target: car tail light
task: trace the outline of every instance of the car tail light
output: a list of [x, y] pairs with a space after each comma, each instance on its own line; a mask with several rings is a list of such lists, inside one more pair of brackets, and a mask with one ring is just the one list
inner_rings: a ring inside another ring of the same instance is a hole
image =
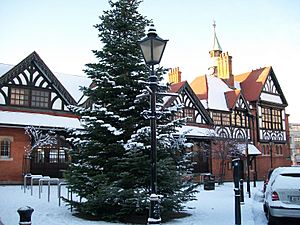
[[272, 201], [278, 201], [279, 200], [279, 196], [277, 192], [274, 191], [272, 194]]

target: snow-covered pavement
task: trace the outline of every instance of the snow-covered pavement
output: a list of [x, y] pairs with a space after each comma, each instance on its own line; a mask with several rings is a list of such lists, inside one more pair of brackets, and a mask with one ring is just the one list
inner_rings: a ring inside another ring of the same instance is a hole
[[[29, 190], [24, 193], [20, 186], [6, 186], [2, 185], [0, 188], [0, 218], [4, 225], [16, 225], [19, 221], [19, 216], [17, 212], [17, 209], [24, 206], [29, 206], [33, 208], [32, 223], [34, 225], [113, 225], [117, 224], [99, 221], [87, 221], [73, 216], [66, 206], [62, 202], [62, 206], [58, 207], [57, 186], [51, 186], [51, 198], [49, 203], [47, 199], [47, 188], [44, 187], [41, 199], [39, 199], [38, 186], [34, 186], [34, 192], [32, 197]], [[200, 192], [197, 195], [198, 200], [187, 203], [187, 212], [193, 215], [188, 217], [171, 221], [164, 224], [173, 225], [234, 225], [234, 198], [233, 183], [225, 183], [224, 185], [216, 186], [215, 191], [207, 191], [203, 190], [203, 184], [199, 189]], [[260, 181], [257, 188], [252, 188], [252, 198], [250, 199], [245, 195], [245, 204], [241, 206], [242, 218], [242, 225], [268, 225], [262, 209], [262, 204], [261, 199], [262, 193], [260, 192], [262, 184]], [[63, 187], [63, 194], [66, 195], [66, 191]]]

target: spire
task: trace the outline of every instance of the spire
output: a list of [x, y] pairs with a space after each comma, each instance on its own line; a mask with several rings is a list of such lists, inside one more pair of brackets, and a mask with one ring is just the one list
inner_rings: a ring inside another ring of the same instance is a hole
[[214, 19], [213, 23], [214, 35], [213, 46], [212, 50], [217, 51], [221, 51], [222, 53], [222, 49], [218, 40], [216, 33], [216, 23]]
[[216, 24], [214, 20], [213, 22], [214, 35], [213, 38], [213, 46], [212, 50], [209, 51], [210, 56], [212, 60], [210, 67], [207, 69], [209, 69], [208, 73], [211, 75], [217, 76], [217, 71], [218, 59], [222, 53], [222, 50], [217, 37], [216, 32]]

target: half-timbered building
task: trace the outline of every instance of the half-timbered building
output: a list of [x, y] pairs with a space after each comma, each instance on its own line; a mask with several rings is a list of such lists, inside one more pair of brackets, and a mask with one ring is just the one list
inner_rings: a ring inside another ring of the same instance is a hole
[[[210, 137], [213, 132], [214, 134], [213, 122], [209, 114], [205, 109], [201, 102], [196, 95], [186, 80], [181, 82], [173, 83], [170, 88], [170, 92], [179, 94], [177, 96], [165, 97], [164, 106], [167, 107], [178, 105], [176, 106], [181, 106], [181, 110], [174, 115], [174, 119], [186, 118], [186, 124], [181, 128], [179, 128], [177, 134], [185, 134], [188, 141], [193, 143], [193, 146], [188, 150], [193, 152], [194, 172], [195, 174], [206, 173], [211, 171], [210, 153], [210, 149], [211, 144]], [[177, 77], [176, 74], [180, 74], [179, 67], [171, 70], [169, 77], [172, 81], [172, 77]]]
[[[182, 111], [177, 113], [174, 118], [186, 118], [187, 122], [176, 134], [185, 133], [188, 140], [195, 144], [189, 150], [195, 152], [194, 157], [194, 170], [195, 174], [210, 172], [217, 176], [223, 176], [228, 180], [232, 180], [231, 162], [232, 152], [224, 154], [228, 147], [235, 145], [242, 158], [248, 156], [250, 160], [251, 175], [263, 179], [270, 168], [291, 164], [290, 156], [288, 116], [285, 110], [287, 102], [272, 67], [261, 68], [238, 75], [232, 75], [232, 57], [221, 49], [214, 26], [214, 41], [213, 48], [209, 53], [212, 61], [207, 74], [196, 77], [190, 84], [185, 81], [181, 81], [181, 71], [177, 68], [170, 70], [169, 79], [171, 86], [170, 92], [177, 93], [177, 96], [164, 97], [164, 106], [182, 105]], [[68, 153], [69, 147], [65, 139], [65, 129], [70, 128], [81, 128], [80, 123], [77, 117], [69, 111], [68, 106], [88, 102], [79, 90], [79, 86], [90, 86], [91, 80], [85, 77], [55, 73], [50, 70], [37, 53], [35, 51], [16, 65], [0, 64], [0, 183], [21, 182], [23, 174], [28, 172], [59, 177], [66, 168], [69, 160]], [[34, 147], [28, 158], [26, 146], [34, 146], [33, 140], [24, 132], [27, 126], [33, 126], [46, 134], [50, 130], [55, 130], [56, 144], [38, 146]], [[246, 159], [242, 170], [246, 174]], [[226, 142], [231, 144], [226, 147]]]
[[[80, 128], [80, 123], [77, 117], [69, 111], [68, 106], [76, 104], [83, 95], [79, 90], [79, 85], [86, 86], [91, 82], [85, 77], [53, 73], [35, 51], [18, 64], [14, 65], [0, 64], [0, 166], [0, 182], [3, 183], [7, 182], [11, 183], [16, 182], [20, 182], [24, 173], [30, 172], [34, 174], [48, 175], [58, 177], [62, 175], [62, 171], [65, 170], [69, 159], [68, 152], [70, 148], [65, 139], [65, 128]], [[55, 132], [55, 144], [38, 146], [28, 155], [27, 146], [33, 146], [35, 141], [30, 135], [25, 134], [25, 128], [31, 125], [43, 133], [47, 133], [50, 129]]]
[[[251, 170], [251, 175], [256, 176], [260, 179], [264, 178], [270, 168], [281, 166], [290, 165], [289, 135], [288, 132], [288, 116], [285, 111], [287, 103], [282, 90], [273, 70], [272, 67], [267, 67], [258, 69], [238, 75], [233, 75], [232, 70], [232, 57], [226, 52], [223, 53], [217, 37], [214, 23], [214, 39], [212, 51], [209, 51], [212, 62], [206, 75], [198, 76], [191, 82], [189, 86], [200, 101], [202, 108], [206, 110], [213, 122], [214, 131], [208, 138], [205, 134], [203, 138], [210, 143], [209, 148], [211, 159], [210, 171], [216, 175], [225, 175], [225, 179], [231, 179], [232, 177], [230, 156], [225, 152], [224, 142], [234, 142], [236, 146], [240, 146], [239, 151], [243, 154], [239, 157], [249, 157], [249, 163]], [[172, 85], [171, 91], [187, 82], [181, 82], [181, 71], [177, 68], [171, 70], [169, 76], [169, 81]], [[182, 116], [188, 116], [192, 114], [188, 109], [193, 108], [185, 102], [187, 101], [181, 101], [186, 109], [186, 114], [183, 110]], [[214, 156], [213, 152], [220, 153], [216, 155], [222, 155], [226, 160]], [[195, 126], [202, 127], [204, 125], [193, 120]], [[246, 173], [246, 159], [244, 165], [244, 173]], [[196, 137], [200, 140], [200, 136]]]

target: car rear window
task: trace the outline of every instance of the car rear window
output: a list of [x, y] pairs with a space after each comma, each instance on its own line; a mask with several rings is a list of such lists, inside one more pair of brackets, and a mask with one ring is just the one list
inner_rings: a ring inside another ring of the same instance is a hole
[[282, 176], [287, 177], [300, 177], [300, 173], [287, 173], [283, 174], [279, 174]]

